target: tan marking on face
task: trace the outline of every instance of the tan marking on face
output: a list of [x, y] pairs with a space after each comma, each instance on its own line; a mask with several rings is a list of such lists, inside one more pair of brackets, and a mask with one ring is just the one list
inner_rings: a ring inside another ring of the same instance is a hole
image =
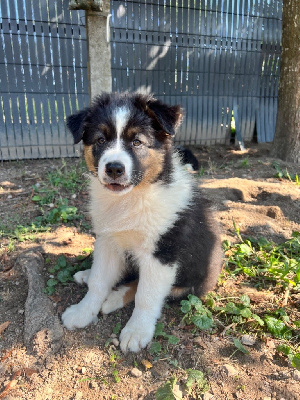
[[151, 149], [149, 149], [149, 153], [148, 155], [145, 159], [141, 160], [141, 163], [145, 172], [143, 180], [139, 183], [136, 188], [140, 188], [154, 181], [162, 171], [163, 169], [163, 153], [157, 150]]
[[90, 172], [91, 171], [92, 173], [96, 173], [96, 171], [94, 163], [94, 157], [92, 151], [93, 146], [91, 145], [84, 145], [84, 155], [87, 166]]
[[135, 295], [137, 291], [138, 281], [139, 280], [136, 280], [134, 281], [124, 285], [126, 287], [128, 287], [128, 289], [123, 297], [123, 306], [124, 306], [131, 302], [135, 299]]
[[131, 127], [127, 130], [126, 131], [126, 135], [129, 139], [133, 139], [134, 138], [139, 134], [141, 129], [138, 127]]
[[107, 135], [109, 131], [109, 127], [105, 124], [102, 123], [98, 125], [98, 129], [105, 135]]

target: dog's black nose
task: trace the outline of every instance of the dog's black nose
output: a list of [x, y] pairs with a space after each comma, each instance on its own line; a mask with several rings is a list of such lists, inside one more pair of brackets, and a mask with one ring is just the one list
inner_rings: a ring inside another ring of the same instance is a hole
[[125, 167], [122, 163], [118, 162], [111, 162], [107, 164], [106, 165], [106, 174], [110, 177], [114, 179], [116, 179], [122, 176], [125, 172]]

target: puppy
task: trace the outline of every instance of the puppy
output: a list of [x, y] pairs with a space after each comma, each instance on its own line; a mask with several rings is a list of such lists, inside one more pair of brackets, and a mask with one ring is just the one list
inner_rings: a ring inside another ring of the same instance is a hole
[[90, 270], [78, 272], [74, 277], [77, 282], [88, 284], [88, 292], [81, 302], [68, 308], [62, 315], [63, 324], [69, 329], [82, 328], [96, 320], [100, 309], [105, 315], [121, 307], [135, 299], [135, 307], [131, 317], [122, 331], [120, 337], [120, 350], [137, 352], [151, 341], [164, 302], [167, 297], [178, 298], [191, 293], [202, 295], [215, 286], [221, 267], [222, 255], [217, 225], [197, 190], [196, 181], [186, 170], [173, 146], [172, 140], [182, 118], [182, 109], [178, 106], [169, 106], [150, 96], [139, 94], [104, 94], [96, 97], [90, 107], [68, 117], [67, 125], [73, 135], [76, 144], [83, 140], [85, 161], [91, 173], [90, 193], [91, 199], [90, 209], [96, 238], [93, 264]]

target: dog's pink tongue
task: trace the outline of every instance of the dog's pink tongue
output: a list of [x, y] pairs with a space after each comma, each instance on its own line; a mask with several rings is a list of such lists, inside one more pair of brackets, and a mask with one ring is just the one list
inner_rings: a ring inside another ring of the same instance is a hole
[[121, 191], [125, 189], [126, 187], [126, 186], [118, 184], [107, 184], [106, 186], [109, 190], [114, 191]]

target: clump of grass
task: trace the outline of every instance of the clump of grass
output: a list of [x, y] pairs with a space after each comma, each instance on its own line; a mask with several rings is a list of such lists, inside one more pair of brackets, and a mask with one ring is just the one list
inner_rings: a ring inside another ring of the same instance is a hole
[[162, 351], [166, 352], [168, 348], [168, 345], [173, 345], [178, 344], [179, 340], [176, 336], [168, 334], [164, 331], [164, 324], [161, 322], [157, 322], [154, 335], [154, 339], [150, 347], [149, 351], [152, 355], [153, 354], [159, 355]]
[[0, 223], [0, 237], [8, 238], [12, 241], [22, 242], [26, 240], [35, 240], [36, 234], [50, 230], [52, 226], [58, 223], [73, 223], [81, 218], [76, 207], [69, 205], [70, 201], [69, 197], [86, 189], [87, 181], [85, 176], [86, 168], [82, 162], [69, 165], [63, 159], [62, 166], [48, 173], [45, 180], [39, 182], [33, 186], [33, 194], [31, 200], [40, 206], [40, 215], [26, 222], [22, 225], [17, 223], [20, 219], [18, 214], [5, 225]]
[[239, 162], [239, 167], [242, 168], [249, 168], [250, 166], [249, 157], [246, 157]]
[[178, 374], [175, 375], [164, 384], [158, 388], [155, 394], [155, 400], [177, 400], [183, 398], [183, 392], [189, 396], [189, 398], [198, 399], [202, 398], [202, 394], [209, 390], [209, 385], [202, 371], [190, 368], [186, 370], [181, 369]]
[[300, 264], [299, 260], [300, 254], [300, 232], [294, 232], [291, 239], [279, 244], [271, 242], [264, 238], [255, 239], [251, 238], [244, 240], [240, 243], [232, 245], [229, 241], [224, 241], [224, 249], [227, 256], [226, 263], [226, 271], [232, 276], [243, 273], [258, 287], [275, 286], [284, 290], [290, 286], [300, 290]]
[[[294, 367], [300, 369], [300, 361], [299, 334], [300, 320], [297, 320], [297, 311], [289, 299], [292, 294], [298, 292], [300, 288], [300, 232], [294, 232], [291, 238], [280, 244], [273, 243], [264, 238], [256, 239], [250, 238], [243, 240], [237, 227], [234, 227], [241, 243], [232, 244], [227, 241], [223, 242], [226, 256], [224, 278], [237, 278], [260, 289], [272, 290], [277, 293], [277, 304], [271, 303], [269, 307], [264, 309], [261, 305], [253, 304], [248, 295], [222, 297], [215, 293], [209, 293], [202, 303], [196, 296], [189, 295], [187, 300], [181, 301], [181, 310], [184, 314], [183, 323], [194, 324], [195, 329], [206, 330], [213, 333], [221, 328], [223, 334], [232, 333], [237, 336], [247, 333], [260, 337], [271, 336], [279, 344], [277, 349], [279, 354], [286, 356]], [[234, 345], [236, 349], [247, 354], [248, 350], [244, 348], [238, 338], [234, 338]]]
[[275, 177], [279, 179], [286, 179], [292, 182], [296, 183], [296, 185], [300, 185], [300, 179], [298, 175], [299, 174], [294, 174], [289, 172], [287, 168], [283, 169], [278, 163], [274, 162], [273, 165], [273, 166], [276, 171]]

